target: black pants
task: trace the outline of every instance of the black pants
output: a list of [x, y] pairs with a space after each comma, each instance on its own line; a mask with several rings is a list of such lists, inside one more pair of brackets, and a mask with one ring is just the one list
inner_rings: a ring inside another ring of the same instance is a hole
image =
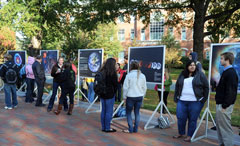
[[[167, 99], [169, 92], [170, 91], [164, 91], [163, 94], [163, 100], [165, 105], [167, 106]], [[159, 101], [160, 103], [161, 99], [161, 91], [158, 91]], [[163, 108], [164, 110], [162, 111], [165, 111], [165, 108]]]
[[42, 104], [42, 99], [44, 87], [45, 81], [40, 80], [36, 80], [38, 90], [37, 101], [36, 102], [36, 106], [38, 106]]
[[59, 104], [63, 104], [64, 102], [64, 100], [65, 102], [68, 94], [69, 96], [70, 104], [74, 104], [74, 96], [75, 88], [64, 88], [61, 95], [59, 102]]
[[34, 81], [35, 83], [34, 79], [26, 78], [27, 88], [27, 90], [25, 102], [33, 102], [34, 101], [33, 97], [34, 85]]

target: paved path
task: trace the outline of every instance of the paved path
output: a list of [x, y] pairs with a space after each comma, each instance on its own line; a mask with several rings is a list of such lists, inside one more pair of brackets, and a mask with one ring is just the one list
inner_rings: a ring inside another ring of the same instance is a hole
[[[218, 141], [210, 139], [205, 139], [192, 143], [185, 143], [182, 139], [178, 140], [172, 138], [177, 132], [176, 124], [171, 127], [172, 128], [162, 130], [157, 128], [145, 131], [142, 129], [145, 123], [141, 123], [139, 133], [135, 134], [126, 134], [121, 132], [121, 130], [126, 128], [127, 124], [125, 119], [115, 121], [111, 126], [119, 131], [115, 133], [103, 133], [100, 129], [100, 113], [86, 114], [84, 113], [85, 109], [82, 107], [78, 107], [74, 108], [73, 115], [69, 116], [63, 111], [58, 117], [52, 113], [47, 113], [45, 108], [37, 108], [32, 104], [25, 104], [22, 98], [19, 98], [19, 105], [17, 109], [9, 110], [3, 109], [4, 105], [4, 96], [0, 92], [0, 146], [23, 146], [21, 145], [31, 146], [46, 145], [50, 146], [59, 145], [57, 146], [76, 145], [93, 146], [97, 145], [117, 146], [123, 145], [130, 146], [141, 146], [145, 145], [150, 146], [216, 146]], [[203, 131], [199, 132], [203, 134]]]

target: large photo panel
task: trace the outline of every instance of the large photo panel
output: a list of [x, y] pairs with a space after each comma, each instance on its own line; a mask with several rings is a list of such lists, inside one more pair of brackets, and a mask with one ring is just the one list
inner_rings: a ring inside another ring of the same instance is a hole
[[52, 67], [57, 63], [59, 55], [59, 50], [40, 50], [40, 54], [42, 57], [42, 64], [44, 68], [45, 72], [46, 75], [50, 75], [51, 73]]
[[96, 74], [100, 69], [102, 65], [103, 61], [103, 49], [80, 49], [79, 52], [79, 61], [78, 59], [79, 65], [79, 69], [80, 77], [85, 77], [94, 78]]
[[[141, 71], [146, 77], [146, 79], [148, 83], [161, 84], [162, 82], [162, 75], [165, 62], [164, 63], [165, 57], [165, 46], [149, 46], [145, 47], [130, 47], [129, 50], [129, 66], [131, 63], [131, 61], [135, 60], [139, 62], [141, 67]], [[129, 67], [128, 68], [129, 70]]]
[[12, 55], [12, 62], [18, 66], [20, 66], [20, 67], [25, 65], [26, 63], [26, 51], [18, 51], [10, 50], [12, 51], [8, 51], [8, 54]]
[[[211, 46], [211, 50], [212, 54], [210, 67], [211, 71], [210, 80], [212, 88], [212, 91], [215, 91], [215, 88], [217, 84], [218, 84], [222, 73], [224, 68], [220, 63], [221, 54], [225, 52], [232, 52], [234, 55], [235, 59], [233, 63], [233, 67], [236, 71], [239, 78], [240, 76], [240, 43], [229, 43], [225, 44], [212, 44]], [[240, 90], [240, 81], [239, 79], [238, 88], [238, 93]]]

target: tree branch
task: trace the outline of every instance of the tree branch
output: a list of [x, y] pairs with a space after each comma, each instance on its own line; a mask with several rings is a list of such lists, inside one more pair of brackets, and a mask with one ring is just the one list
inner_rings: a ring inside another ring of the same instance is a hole
[[205, 13], [203, 14], [206, 14], [206, 12], [209, 6], [209, 4], [211, 0], [207, 0], [204, 6], [204, 11]]
[[237, 6], [231, 9], [224, 11], [221, 12], [217, 14], [210, 15], [205, 17], [204, 21], [209, 21], [207, 20], [218, 18], [224, 15], [231, 15], [232, 14], [239, 9], [240, 9], [240, 4], [237, 4]]

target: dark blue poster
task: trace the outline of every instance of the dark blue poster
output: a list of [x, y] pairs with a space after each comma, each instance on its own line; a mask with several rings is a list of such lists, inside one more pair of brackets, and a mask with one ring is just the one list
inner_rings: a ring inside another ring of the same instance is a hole
[[96, 73], [100, 70], [103, 60], [103, 50], [101, 49], [80, 49], [79, 52], [79, 61], [78, 59], [79, 65], [79, 69], [80, 77], [95, 77]]
[[[221, 54], [225, 52], [232, 52], [234, 55], [235, 59], [233, 63], [233, 67], [236, 71], [238, 75], [238, 76], [240, 80], [240, 43], [233, 43], [231, 44], [213, 44], [212, 47], [212, 51], [211, 74], [211, 86], [216, 85], [218, 84], [222, 73], [224, 68], [220, 63]], [[239, 79], [238, 90], [239, 92], [240, 90], [240, 81]]]
[[139, 62], [141, 67], [141, 71], [146, 77], [147, 82], [152, 83], [161, 83], [162, 81], [162, 73], [164, 65], [164, 58], [165, 60], [164, 53], [164, 46], [148, 46], [146, 47], [133, 47], [129, 48], [129, 66], [131, 63], [131, 61], [135, 60]]
[[42, 64], [44, 67], [45, 73], [46, 75], [50, 75], [51, 73], [52, 67], [57, 63], [58, 59], [58, 50], [42, 50], [41, 49], [40, 54], [42, 57]]
[[20, 67], [25, 65], [26, 63], [26, 52], [24, 51], [8, 51], [8, 54], [12, 55], [13, 60], [12, 58], [13, 63]]

